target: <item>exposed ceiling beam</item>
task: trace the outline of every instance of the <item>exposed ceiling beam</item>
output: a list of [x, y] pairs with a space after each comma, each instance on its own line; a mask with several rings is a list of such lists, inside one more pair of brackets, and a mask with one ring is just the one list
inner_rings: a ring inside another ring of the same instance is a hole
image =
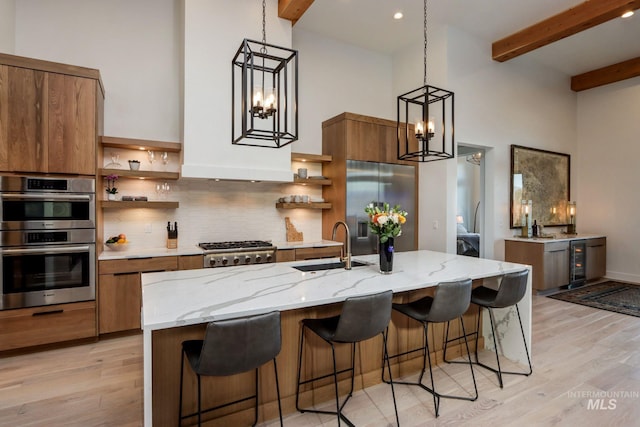
[[280, 18], [290, 20], [293, 26], [311, 5], [314, 0], [278, 0], [278, 15]]
[[640, 0], [589, 0], [572, 8], [546, 19], [495, 42], [492, 45], [492, 56], [495, 61], [503, 62], [559, 40], [621, 16], [626, 11], [640, 9]]
[[640, 57], [636, 58], [574, 76], [571, 79], [571, 89], [576, 92], [589, 89], [623, 80], [640, 76]]

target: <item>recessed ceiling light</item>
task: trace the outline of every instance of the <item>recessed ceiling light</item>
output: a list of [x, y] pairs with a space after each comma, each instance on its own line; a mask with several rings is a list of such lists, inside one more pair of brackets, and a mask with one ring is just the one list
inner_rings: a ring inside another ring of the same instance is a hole
[[402, 19], [403, 17], [403, 13], [399, 11], [395, 13], [394, 12], [393, 18], [397, 20]]
[[624, 13], [620, 16], [623, 18], [627, 18], [630, 17], [634, 15], [634, 11], [628, 11]]

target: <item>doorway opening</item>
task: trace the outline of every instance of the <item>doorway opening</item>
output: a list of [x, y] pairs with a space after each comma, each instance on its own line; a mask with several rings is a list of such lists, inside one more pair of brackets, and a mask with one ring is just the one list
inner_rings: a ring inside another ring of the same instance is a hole
[[484, 230], [485, 190], [484, 180], [485, 172], [485, 149], [477, 146], [462, 144], [458, 144], [457, 169], [456, 234], [456, 250], [458, 255], [477, 257], [484, 257], [482, 236]]

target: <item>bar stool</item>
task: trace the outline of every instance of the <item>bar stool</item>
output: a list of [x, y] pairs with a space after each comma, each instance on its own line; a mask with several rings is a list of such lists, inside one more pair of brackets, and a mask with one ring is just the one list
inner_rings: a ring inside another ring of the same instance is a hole
[[[521, 301], [526, 292], [529, 270], [522, 270], [524, 271], [506, 274], [502, 277], [498, 291], [482, 286], [473, 290], [471, 298], [471, 302], [481, 307], [487, 308], [489, 313], [497, 364], [497, 369], [496, 369], [478, 361], [478, 336], [480, 328], [480, 315], [478, 314], [477, 326], [475, 334], [476, 335], [475, 354], [475, 363], [497, 374], [499, 381], [500, 387], [503, 388], [503, 383], [502, 374], [508, 374], [529, 376], [532, 372], [532, 367], [523, 327], [517, 303]], [[494, 308], [505, 308], [511, 306], [515, 306], [527, 357], [529, 368], [529, 372], [518, 372], [504, 371], [501, 369], [496, 336], [495, 321], [493, 311]]]
[[[276, 360], [281, 348], [281, 335], [280, 314], [277, 310], [266, 314], [234, 319], [210, 322], [206, 329], [204, 340], [190, 340], [182, 342], [182, 352], [180, 378], [180, 404], [178, 426], [183, 420], [197, 415], [199, 427], [201, 423], [201, 414], [255, 398], [255, 414], [253, 426], [257, 424], [259, 399], [258, 394], [258, 367], [273, 359], [280, 423], [282, 427], [282, 416]], [[232, 402], [222, 404], [205, 410], [201, 409], [201, 376], [228, 376], [250, 371], [255, 369], [255, 394]], [[183, 381], [184, 377], [184, 363], [185, 357], [197, 377], [198, 389], [198, 412], [182, 416]]]
[[[424, 346], [398, 354], [389, 356], [390, 359], [419, 351], [423, 351], [423, 368], [417, 382], [404, 382], [396, 381], [396, 384], [406, 384], [420, 387], [433, 395], [435, 415], [439, 417], [440, 398], [449, 398], [461, 400], [475, 401], [479, 397], [467, 339], [462, 316], [467, 310], [470, 304], [472, 281], [468, 279], [459, 281], [439, 283], [435, 289], [435, 293], [433, 297], [428, 296], [406, 304], [393, 304], [393, 309], [422, 324], [424, 331]], [[474, 386], [475, 396], [468, 396], [446, 395], [439, 393], [435, 390], [428, 338], [428, 323], [447, 323], [445, 342], [448, 341], [448, 322], [457, 318], [460, 320], [464, 339], [469, 359], [468, 363], [470, 368]], [[431, 387], [425, 386], [422, 381], [426, 368], [426, 360], [428, 359]]]
[[[302, 321], [296, 396], [296, 407], [298, 411], [337, 415], [339, 427], [342, 419], [349, 427], [354, 425], [342, 412], [347, 402], [351, 398], [354, 386], [355, 364], [355, 344], [381, 334], [383, 338], [383, 357], [387, 364], [391, 376], [390, 366], [387, 356], [387, 329], [391, 315], [392, 291], [385, 292], [364, 296], [346, 298], [340, 315], [335, 317], [316, 319], [303, 319]], [[333, 372], [328, 374], [301, 381], [302, 356], [305, 332], [308, 328], [331, 346], [333, 359]], [[309, 383], [333, 376], [335, 388], [336, 412], [300, 408], [299, 402], [300, 386]], [[335, 349], [334, 343], [352, 343], [351, 367], [337, 371]], [[338, 374], [351, 371], [351, 387], [347, 397], [341, 405], [339, 401], [338, 386]], [[390, 380], [396, 419], [399, 427], [399, 421], [392, 379]]]

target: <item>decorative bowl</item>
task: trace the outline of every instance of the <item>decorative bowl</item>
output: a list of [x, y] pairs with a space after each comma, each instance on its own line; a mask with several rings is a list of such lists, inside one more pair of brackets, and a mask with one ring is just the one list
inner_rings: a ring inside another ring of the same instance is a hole
[[127, 250], [129, 241], [125, 243], [105, 243], [105, 244], [110, 250], [117, 251], [123, 251]]
[[131, 170], [139, 170], [140, 166], [140, 162], [136, 160], [129, 160], [128, 162]]

